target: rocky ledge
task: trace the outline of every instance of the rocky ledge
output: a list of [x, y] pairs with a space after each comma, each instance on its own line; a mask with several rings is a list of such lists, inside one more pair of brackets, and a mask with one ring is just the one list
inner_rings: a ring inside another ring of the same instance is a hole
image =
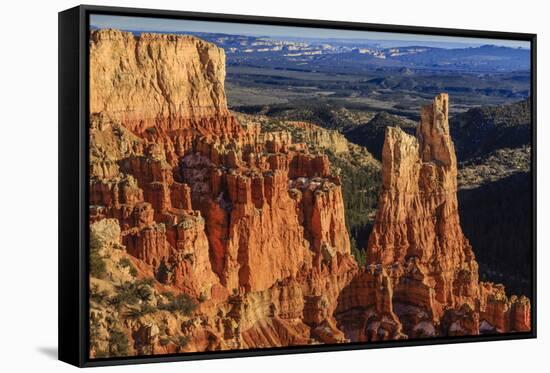
[[[456, 158], [448, 127], [448, 96], [443, 94], [422, 110], [422, 119], [415, 138], [394, 127], [387, 129], [382, 160], [383, 185], [374, 229], [369, 240], [367, 266], [360, 269], [350, 251], [340, 179], [331, 169], [329, 158], [297, 140], [287, 131], [264, 132], [257, 122], [240, 122], [227, 108], [224, 89], [225, 57], [221, 48], [190, 36], [144, 34], [138, 36], [116, 30], [98, 30], [90, 35], [90, 150], [91, 290], [90, 299], [91, 357], [98, 357], [267, 347], [529, 330], [531, 305], [526, 297], [507, 297], [502, 286], [479, 282], [474, 252], [461, 231], [456, 196]], [[348, 151], [337, 134], [317, 133], [306, 140], [339, 145], [338, 152]]]

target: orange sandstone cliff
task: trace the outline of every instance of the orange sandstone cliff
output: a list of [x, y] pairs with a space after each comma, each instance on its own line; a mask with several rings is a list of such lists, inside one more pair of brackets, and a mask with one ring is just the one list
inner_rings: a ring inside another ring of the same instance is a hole
[[[240, 123], [227, 108], [224, 86], [225, 58], [223, 50], [196, 37], [152, 34], [135, 35], [117, 30], [91, 31], [90, 46], [90, 203], [92, 270], [90, 303], [91, 357], [116, 356], [295, 345], [527, 330], [530, 326], [530, 305], [527, 298], [507, 297], [502, 286], [478, 282], [478, 269], [472, 250], [460, 227], [456, 194], [456, 158], [448, 127], [448, 96], [441, 95], [423, 111], [416, 138], [392, 127], [387, 130], [383, 153], [383, 185], [375, 227], [368, 243], [368, 267], [359, 269], [350, 251], [340, 179], [332, 171], [327, 155], [309, 153], [307, 145], [294, 142], [289, 131], [263, 133], [257, 123]], [[338, 135], [319, 133], [314, 136], [327, 142]]]
[[[474, 335], [484, 332], [527, 331], [530, 327], [530, 306], [527, 297], [507, 297], [502, 286], [489, 283], [479, 283], [478, 268], [474, 253], [460, 226], [457, 197], [457, 164], [454, 147], [449, 131], [448, 115], [449, 99], [448, 94], [439, 94], [432, 104], [422, 107], [421, 118], [414, 137], [396, 127], [389, 127], [386, 132], [382, 155], [382, 188], [375, 225], [369, 239], [367, 251], [367, 268], [359, 274], [342, 294], [343, 299], [352, 298], [356, 318], [362, 318], [361, 331], [354, 331], [359, 339], [370, 340], [455, 335]], [[345, 325], [346, 311], [341, 317]]]
[[[115, 30], [92, 31], [90, 54], [91, 85], [90, 214], [94, 224], [114, 218], [120, 228], [120, 240], [111, 245], [123, 247], [137, 271], [137, 278], [154, 278], [153, 295], [140, 306], [137, 320], [124, 321], [124, 305], [114, 311], [104, 304], [94, 302], [93, 312], [123, 320], [114, 328], [125, 333], [133, 344], [128, 353], [161, 353], [176, 349], [172, 342], [174, 335], [187, 339], [183, 351], [281, 346], [324, 342], [333, 343], [346, 341], [333, 316], [339, 292], [358, 270], [350, 251], [349, 237], [345, 225], [340, 178], [331, 174], [327, 156], [309, 154], [306, 146], [294, 143], [287, 132], [262, 133], [259, 126], [240, 124], [227, 109], [224, 90], [224, 51], [195, 37], [144, 34], [139, 37]], [[198, 306], [194, 312], [183, 317], [170, 315], [165, 311], [141, 313], [167, 301], [162, 294], [167, 290], [188, 295]], [[100, 338], [91, 352], [96, 355], [112, 348], [108, 340]], [[167, 336], [161, 333], [169, 323], [181, 324]], [[116, 294], [118, 288], [106, 289]]]

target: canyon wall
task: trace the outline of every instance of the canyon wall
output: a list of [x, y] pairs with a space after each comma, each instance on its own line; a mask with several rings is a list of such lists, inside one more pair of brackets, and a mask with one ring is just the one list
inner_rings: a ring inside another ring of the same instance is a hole
[[[151, 324], [179, 323], [175, 333], [188, 340], [183, 350], [267, 347], [320, 342], [329, 343], [346, 341], [333, 316], [340, 290], [348, 284], [358, 267], [350, 253], [349, 235], [346, 229], [340, 179], [331, 173], [328, 157], [309, 153], [306, 145], [293, 142], [289, 132], [263, 133], [255, 123], [239, 123], [227, 108], [223, 84], [225, 75], [223, 50], [194, 37], [145, 34], [138, 36], [115, 30], [92, 31], [90, 53], [91, 108], [90, 133], [90, 215], [92, 223], [114, 218], [120, 227], [120, 244], [135, 266], [137, 278], [154, 278], [156, 303], [165, 302], [163, 291], [188, 295], [199, 307], [184, 320], [160, 310], [142, 317], [134, 324], [121, 323], [120, 327], [136, 347], [128, 353], [144, 353], [143, 343], [153, 346], [146, 351], [168, 351], [151, 334]], [[115, 316], [124, 319], [124, 304]]]
[[[526, 330], [530, 328], [530, 302], [524, 297], [507, 297], [502, 286], [479, 282], [475, 256], [460, 227], [456, 194], [456, 158], [448, 127], [448, 97], [442, 94], [423, 110], [416, 138], [389, 127], [383, 150], [383, 185], [376, 222], [367, 248], [368, 266], [360, 269], [351, 253], [340, 178], [333, 171], [327, 155], [311, 151], [286, 131], [263, 132], [256, 122], [239, 122], [228, 109], [224, 90], [225, 60], [223, 49], [192, 36], [147, 34], [136, 35], [116, 30], [98, 30], [90, 33], [90, 216], [95, 268], [91, 289], [92, 357], [267, 347]], [[348, 146], [338, 133], [316, 130], [312, 127], [306, 140], [347, 152]], [[113, 334], [129, 340], [127, 350], [114, 346]]]
[[140, 133], [156, 125], [159, 129], [170, 130], [203, 125], [202, 130], [208, 130], [207, 122], [214, 126], [219, 124], [219, 119], [228, 116], [224, 87], [225, 71], [225, 55], [223, 50], [194, 37], [143, 33], [138, 37], [126, 32], [115, 30], [103, 30], [91, 33], [90, 42], [90, 86], [90, 113], [103, 112], [122, 122], [133, 132]]

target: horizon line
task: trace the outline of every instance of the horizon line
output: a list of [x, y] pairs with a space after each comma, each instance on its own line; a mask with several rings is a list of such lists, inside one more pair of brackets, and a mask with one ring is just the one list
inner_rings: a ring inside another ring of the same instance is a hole
[[380, 43], [378, 44], [391, 43], [414, 43], [418, 46], [440, 45], [439, 48], [450, 49], [456, 49], [468, 47], [477, 47], [488, 45], [524, 50], [531, 50], [530, 42], [516, 40], [466, 37], [389, 32], [346, 30], [311, 27], [266, 25], [210, 21], [201, 21], [147, 17], [100, 15], [91, 14], [90, 19], [90, 27], [103, 28], [116, 28], [124, 31], [137, 32], [177, 33], [186, 32], [217, 34], [222, 34], [234, 36], [242, 36], [263, 37], [277, 40], [281, 38], [289, 38], [305, 40], [329, 40], [347, 42]]

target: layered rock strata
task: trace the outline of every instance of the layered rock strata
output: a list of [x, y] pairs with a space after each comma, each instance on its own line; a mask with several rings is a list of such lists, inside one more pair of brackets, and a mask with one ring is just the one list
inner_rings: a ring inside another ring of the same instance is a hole
[[[91, 235], [94, 239], [91, 305], [92, 357], [269, 347], [530, 330], [530, 303], [526, 297], [507, 297], [502, 286], [478, 282], [478, 271], [473, 251], [461, 230], [457, 212], [455, 154], [448, 127], [448, 96], [442, 95], [424, 109], [416, 138], [396, 129], [388, 128], [383, 153], [383, 185], [376, 222], [368, 246], [368, 266], [359, 269], [350, 251], [341, 184], [326, 155], [314, 153], [307, 144], [296, 142], [290, 131], [263, 132], [259, 123], [237, 120], [227, 107], [224, 89], [225, 63], [224, 50], [192, 36], [145, 34], [138, 36], [116, 30], [100, 30], [90, 32], [90, 207]], [[325, 133], [308, 124], [292, 123], [292, 127], [308, 127], [308, 139], [345, 154], [349, 147], [337, 133]]]
[[[187, 341], [186, 350], [268, 347], [297, 344], [342, 342], [346, 341], [333, 316], [340, 290], [350, 282], [358, 267], [350, 253], [349, 237], [345, 225], [342, 194], [339, 177], [331, 175], [329, 158], [321, 154], [310, 154], [304, 144], [294, 144], [289, 132], [262, 133], [258, 125], [239, 123], [227, 109], [223, 86], [225, 71], [223, 50], [194, 37], [143, 34], [139, 37], [115, 30], [92, 31], [90, 53], [91, 114], [90, 185], [90, 216], [93, 223], [115, 218], [121, 229], [121, 244], [137, 264], [138, 277], [153, 277], [159, 294], [164, 290], [185, 294], [196, 300], [198, 308], [177, 330]], [[163, 352], [153, 330], [138, 323], [126, 332], [138, 346], [131, 353]], [[160, 310], [157, 317], [167, 317]]]
[[[422, 107], [421, 118], [414, 137], [396, 127], [389, 127], [386, 132], [382, 155], [382, 187], [375, 224], [369, 239], [367, 251], [367, 268], [356, 277], [342, 295], [344, 303], [351, 302], [355, 313], [359, 312], [364, 323], [357, 338], [366, 340], [389, 339], [406, 336], [412, 338], [446, 335], [472, 335], [492, 331], [504, 332], [529, 330], [530, 306], [527, 297], [506, 297], [503, 286], [478, 282], [478, 267], [472, 248], [460, 227], [457, 198], [457, 164], [454, 147], [449, 132], [448, 115], [449, 99], [447, 94], [439, 94], [432, 104]], [[342, 310], [342, 320], [346, 319], [346, 310]]]

